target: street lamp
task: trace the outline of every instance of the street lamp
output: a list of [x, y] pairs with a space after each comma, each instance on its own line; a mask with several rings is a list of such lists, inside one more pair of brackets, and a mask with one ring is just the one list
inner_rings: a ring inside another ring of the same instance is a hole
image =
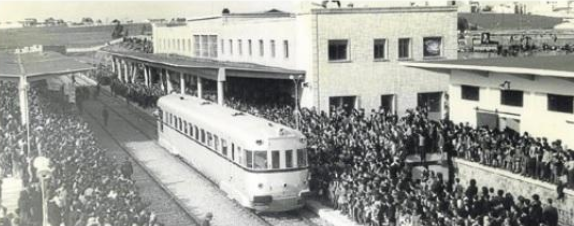
[[38, 178], [39, 178], [41, 186], [42, 198], [43, 211], [42, 212], [42, 225], [44, 226], [48, 226], [47, 205], [47, 197], [45, 184], [47, 179], [49, 179], [51, 175], [51, 169], [49, 165], [50, 163], [49, 159], [45, 157], [41, 156], [34, 158], [33, 166], [36, 168], [36, 173]]
[[296, 125], [296, 129], [299, 130], [299, 116], [300, 114], [299, 109], [298, 90], [298, 86], [299, 80], [303, 78], [302, 74], [296, 77], [292, 75], [290, 75], [289, 78], [294, 82], [295, 92], [295, 106], [294, 113]]

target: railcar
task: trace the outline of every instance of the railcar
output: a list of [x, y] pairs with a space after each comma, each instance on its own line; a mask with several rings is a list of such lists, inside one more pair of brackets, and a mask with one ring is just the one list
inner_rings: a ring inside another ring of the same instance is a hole
[[171, 153], [190, 164], [213, 182], [231, 198], [237, 201], [241, 205], [259, 212], [278, 212], [292, 210], [302, 207], [309, 192], [308, 179], [308, 162], [305, 136], [300, 132], [282, 125], [245, 113], [188, 95], [171, 94], [160, 98], [158, 102], [158, 142]]

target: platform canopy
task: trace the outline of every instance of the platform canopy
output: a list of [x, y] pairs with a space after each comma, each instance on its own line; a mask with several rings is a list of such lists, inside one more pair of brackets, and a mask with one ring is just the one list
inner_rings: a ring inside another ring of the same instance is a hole
[[223, 61], [212, 59], [198, 58], [185, 56], [174, 54], [154, 54], [132, 51], [128, 51], [110, 48], [106, 48], [103, 50], [116, 57], [122, 58], [127, 60], [150, 65], [160, 68], [193, 73], [201, 75], [202, 74], [207, 75], [204, 77], [216, 77], [218, 68], [225, 68], [227, 72], [227, 76], [236, 77], [262, 78], [273, 79], [290, 79], [289, 75], [305, 75], [305, 71], [301, 70], [297, 70], [251, 63], [239, 62]]
[[0, 52], [0, 79], [5, 80], [19, 80], [22, 75], [26, 76], [29, 81], [44, 79], [48, 77], [57, 76], [92, 70], [94, 67], [88, 64], [79, 62], [73, 58], [54, 52], [37, 52], [16, 54], [7, 52]]
[[521, 74], [551, 77], [565, 78], [570, 80], [574, 78], [574, 55], [561, 55], [559, 56], [546, 56], [524, 57], [503, 57], [479, 59], [452, 60], [436, 61], [412, 62], [400, 62], [401, 65], [428, 69], [463, 70], [490, 72], [512, 74]]

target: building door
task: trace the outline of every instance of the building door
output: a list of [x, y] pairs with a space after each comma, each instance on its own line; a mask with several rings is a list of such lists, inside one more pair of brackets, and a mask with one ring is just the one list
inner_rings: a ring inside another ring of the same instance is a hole
[[498, 124], [499, 120], [498, 119], [498, 115], [494, 113], [482, 112], [477, 112], [477, 127], [483, 127], [485, 126], [489, 128], [490, 129], [498, 128]]
[[417, 106], [422, 107], [424, 107], [428, 109], [428, 115], [429, 119], [436, 120], [440, 120], [441, 118], [441, 102], [442, 92], [430, 92], [426, 93], [419, 93], [417, 97]]
[[381, 100], [380, 107], [386, 111], [384, 112], [394, 112], [394, 96], [393, 94], [389, 94], [387, 95], [381, 95]]
[[349, 115], [356, 106], [356, 96], [337, 96], [335, 97], [330, 97], [329, 99], [329, 103], [330, 109], [332, 109], [343, 108]]
[[499, 117], [499, 126], [498, 128], [502, 131], [508, 130], [513, 131], [516, 133], [520, 134], [520, 121], [521, 120], [512, 118], [504, 117]]

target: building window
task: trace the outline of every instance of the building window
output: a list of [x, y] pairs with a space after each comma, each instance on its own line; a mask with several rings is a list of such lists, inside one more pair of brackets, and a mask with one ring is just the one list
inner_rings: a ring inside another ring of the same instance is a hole
[[242, 53], [242, 40], [238, 39], [237, 41], [238, 45], [238, 53], [241, 57]]
[[547, 94], [548, 102], [548, 110], [551, 111], [567, 113], [574, 113], [574, 109], [573, 107], [574, 101], [574, 97], [572, 96], [561, 95], [553, 94]]
[[329, 40], [329, 46], [328, 51], [329, 61], [335, 61], [348, 60], [348, 40]]
[[398, 57], [401, 59], [409, 58], [410, 56], [410, 39], [408, 38], [402, 38], [400, 39], [399, 40], [399, 53]]
[[386, 59], [386, 40], [384, 39], [375, 39], [374, 42], [374, 59], [377, 60], [382, 60]]
[[233, 40], [230, 39], [229, 42], [229, 54], [232, 55], [233, 55]]
[[195, 35], [193, 36], [194, 40], [194, 56], [199, 57], [200, 57], [200, 37], [199, 35]]
[[209, 57], [209, 40], [207, 35], [201, 35], [201, 55], [204, 57]]
[[248, 41], [248, 52], [249, 56], [252, 56], [252, 41], [250, 38]]
[[259, 54], [262, 58], [264, 55], [264, 47], [263, 40], [259, 40]]
[[276, 54], [275, 47], [275, 40], [271, 40], [270, 43], [270, 45], [271, 57], [275, 58], [273, 57], [277, 56], [274, 54]]
[[504, 105], [522, 107], [523, 105], [523, 91], [513, 90], [501, 90], [501, 104]]
[[441, 50], [442, 38], [440, 37], [426, 37], [424, 38], [423, 39], [423, 56], [426, 57], [437, 57], [441, 55]]
[[465, 100], [479, 101], [479, 87], [474, 86], [462, 85], [461, 88], [461, 98]]
[[224, 48], [225, 50], [224, 45], [224, 41], [225, 40], [221, 39], [221, 53], [224, 54], [225, 53]]
[[284, 56], [285, 58], [289, 58], [289, 47], [287, 39], [286, 41], [285, 39], [283, 44], [284, 48]]
[[218, 51], [216, 50], [218, 49], [217, 44], [217, 36], [215, 35], [210, 35], [208, 36], [209, 40], [209, 57], [211, 57], [216, 58], [217, 56]]

